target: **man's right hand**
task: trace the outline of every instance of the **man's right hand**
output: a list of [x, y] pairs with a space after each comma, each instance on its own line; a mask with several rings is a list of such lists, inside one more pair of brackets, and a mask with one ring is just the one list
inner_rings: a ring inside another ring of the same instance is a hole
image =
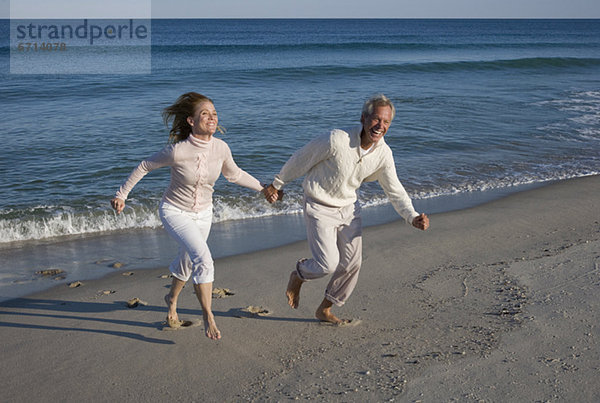
[[412, 224], [414, 227], [423, 230], [427, 230], [429, 227], [429, 219], [426, 214], [422, 213], [421, 214], [413, 219]]

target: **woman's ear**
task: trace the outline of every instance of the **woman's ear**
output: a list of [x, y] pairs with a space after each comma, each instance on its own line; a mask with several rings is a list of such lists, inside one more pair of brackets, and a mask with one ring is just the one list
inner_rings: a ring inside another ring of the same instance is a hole
[[187, 119], [188, 124], [192, 127], [193, 127], [193, 118], [190, 116], [188, 116]]

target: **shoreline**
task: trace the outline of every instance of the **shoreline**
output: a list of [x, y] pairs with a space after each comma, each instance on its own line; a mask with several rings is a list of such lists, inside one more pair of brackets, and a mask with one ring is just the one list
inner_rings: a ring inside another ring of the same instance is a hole
[[[596, 401], [600, 396], [600, 386], [590, 382], [600, 365], [596, 352], [600, 348], [599, 313], [594, 307], [600, 305], [600, 205], [597, 197], [600, 177], [588, 177], [566, 181], [520, 193], [469, 209], [431, 215], [431, 229], [423, 233], [397, 221], [364, 229], [364, 264], [357, 288], [348, 303], [335, 313], [363, 321], [355, 327], [335, 327], [320, 324], [313, 316], [327, 281], [308, 282], [303, 286], [299, 310], [291, 310], [285, 303], [284, 288], [295, 260], [309, 253], [305, 240], [272, 249], [216, 259], [216, 287], [230, 288], [236, 295], [213, 300], [214, 312], [224, 339], [214, 342], [204, 336], [202, 326], [173, 332], [160, 331], [167, 310], [162, 299], [171, 280], [159, 278], [167, 269], [136, 270], [130, 277], [115, 273], [77, 288], [58, 287], [22, 298], [0, 303], [0, 334], [4, 341], [2, 366], [6, 375], [0, 382], [5, 397], [12, 401], [40, 401], [40, 391], [44, 390], [44, 400], [79, 401], [83, 399], [181, 400], [186, 401], [275, 401], [299, 398], [324, 401], [518, 401]], [[183, 319], [196, 319], [202, 314], [189, 286], [182, 291], [179, 313]], [[271, 315], [253, 317], [242, 310], [249, 305], [267, 307]], [[125, 301], [136, 296], [149, 304], [132, 309], [125, 308]]]
[[[119, 271], [143, 270], [168, 266], [176, 253], [177, 245], [162, 228], [152, 229], [138, 229], [86, 235], [77, 235], [56, 239], [16, 242], [0, 248], [0, 260], [11, 263], [10, 267], [0, 268], [0, 301], [21, 297], [57, 286], [64, 286], [72, 282], [98, 279], [115, 272], [114, 263], [122, 265]], [[237, 220], [213, 224], [208, 242], [214, 259], [265, 250], [301, 241], [306, 239], [303, 214], [279, 215], [243, 220]], [[418, 199], [413, 202], [417, 210], [430, 214], [461, 210], [485, 204], [518, 193], [562, 182], [550, 181], [493, 190], [442, 196], [429, 199]], [[388, 204], [363, 208], [363, 224], [365, 228], [403, 220], [388, 202]], [[36, 275], [36, 271], [59, 269], [64, 273], [46, 278]], [[285, 232], [278, 229], [285, 228]]]

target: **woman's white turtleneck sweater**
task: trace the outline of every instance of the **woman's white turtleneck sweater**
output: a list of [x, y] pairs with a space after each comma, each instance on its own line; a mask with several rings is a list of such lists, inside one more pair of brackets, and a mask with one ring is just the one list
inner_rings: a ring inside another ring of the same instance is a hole
[[171, 178], [169, 186], [163, 194], [163, 200], [183, 210], [197, 212], [210, 207], [212, 203], [213, 186], [221, 173], [230, 182], [258, 191], [262, 190], [262, 186], [258, 180], [237, 166], [233, 159], [230, 149], [223, 140], [213, 137], [207, 142], [190, 135], [187, 139], [167, 146], [163, 149], [140, 163], [133, 171], [117, 192], [116, 197], [125, 200], [133, 188], [146, 174], [158, 168], [166, 166], [171, 166]]

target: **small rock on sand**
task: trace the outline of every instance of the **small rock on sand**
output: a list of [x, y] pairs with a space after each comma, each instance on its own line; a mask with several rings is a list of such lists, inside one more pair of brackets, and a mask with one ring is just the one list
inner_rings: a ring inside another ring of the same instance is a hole
[[72, 282], [68, 284], [69, 288], [75, 288], [79, 287], [83, 285], [83, 283], [79, 281], [74, 281], [76, 282]]

